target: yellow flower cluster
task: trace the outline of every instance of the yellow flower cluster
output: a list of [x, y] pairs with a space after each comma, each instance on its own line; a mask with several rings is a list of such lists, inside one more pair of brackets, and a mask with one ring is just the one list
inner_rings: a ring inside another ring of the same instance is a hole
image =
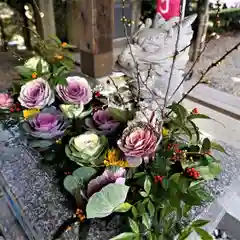
[[23, 110], [23, 115], [24, 119], [26, 119], [40, 112], [40, 109], [25, 109], [27, 110]]
[[123, 167], [127, 167], [129, 166], [127, 161], [125, 160], [121, 160], [120, 157], [120, 151], [117, 149], [110, 149], [112, 150], [108, 150], [106, 155], [105, 158], [104, 162], [105, 166], [117, 166], [121, 167], [125, 168]]

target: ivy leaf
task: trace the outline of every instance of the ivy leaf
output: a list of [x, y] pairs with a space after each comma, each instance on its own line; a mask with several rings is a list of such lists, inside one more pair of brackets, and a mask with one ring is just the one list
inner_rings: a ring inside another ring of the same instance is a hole
[[202, 152], [209, 152], [209, 151], [211, 148], [211, 141], [207, 138], [206, 137], [203, 141], [202, 148]]
[[139, 229], [138, 225], [133, 219], [129, 218], [129, 224], [131, 228], [134, 233], [139, 233]]
[[120, 212], [121, 213], [126, 212], [130, 210], [132, 206], [130, 203], [125, 202], [125, 203], [120, 204], [117, 208], [114, 209], [114, 212]]
[[145, 190], [147, 194], [149, 194], [151, 189], [151, 182], [149, 178], [150, 177], [146, 177], [144, 183], [144, 190]]
[[193, 228], [198, 227], [198, 228], [204, 226], [210, 222], [211, 221], [205, 220], [200, 219], [195, 221], [191, 224], [193, 226], [191, 227], [195, 227]]
[[120, 184], [109, 184], [100, 191], [92, 195], [89, 200], [86, 208], [87, 216], [87, 218], [103, 218], [110, 215], [114, 210], [117, 207], [125, 201], [129, 188], [128, 186]]
[[123, 233], [122, 233], [115, 237], [110, 239], [111, 240], [133, 240], [135, 236], [136, 238], [138, 235], [138, 234], [130, 232], [125, 232]]
[[149, 201], [147, 206], [150, 216], [153, 217], [155, 213], [155, 208], [152, 202], [150, 201]]
[[213, 240], [213, 237], [206, 231], [200, 228], [194, 228], [194, 229], [201, 238], [205, 240]]
[[146, 213], [145, 212], [142, 216], [142, 222], [144, 226], [148, 229], [152, 228], [151, 227], [151, 220], [148, 214]]

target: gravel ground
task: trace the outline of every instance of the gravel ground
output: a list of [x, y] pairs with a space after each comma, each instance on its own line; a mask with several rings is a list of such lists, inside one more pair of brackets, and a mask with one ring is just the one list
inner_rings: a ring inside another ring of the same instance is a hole
[[[212, 69], [210, 73], [206, 76], [205, 80], [211, 81], [210, 82], [209, 86], [236, 96], [240, 96], [240, 50], [236, 50], [223, 61], [219, 66]], [[196, 65], [193, 77], [194, 80], [198, 80], [201, 73], [201, 71], [205, 70], [211, 63], [215, 61], [226, 53], [230, 49], [240, 41], [240, 32], [235, 33], [228, 33], [221, 35], [219, 39], [214, 39], [209, 42], [207, 47], [204, 53], [201, 57], [199, 61]], [[191, 66], [191, 63], [188, 64]]]

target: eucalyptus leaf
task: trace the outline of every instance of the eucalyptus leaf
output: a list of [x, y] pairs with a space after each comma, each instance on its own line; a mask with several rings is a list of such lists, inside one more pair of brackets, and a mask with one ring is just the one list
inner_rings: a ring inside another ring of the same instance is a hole
[[109, 184], [100, 191], [92, 195], [89, 200], [86, 208], [87, 216], [87, 218], [103, 218], [110, 215], [114, 210], [116, 208], [126, 200], [127, 195], [129, 188], [128, 186], [120, 184]]
[[77, 169], [73, 172], [72, 176], [73, 175], [78, 181], [80, 181], [84, 184], [89, 182], [93, 177], [95, 174], [96, 176], [97, 171], [96, 169], [89, 167], [81, 167]]

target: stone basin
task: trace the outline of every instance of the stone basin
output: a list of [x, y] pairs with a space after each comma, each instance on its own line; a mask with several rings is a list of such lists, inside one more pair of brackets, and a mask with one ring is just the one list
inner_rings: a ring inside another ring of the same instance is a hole
[[[12, 240], [15, 239], [43, 239], [45, 240], [52, 239], [52, 236], [57, 229], [65, 220], [70, 218], [74, 213], [69, 200], [64, 193], [60, 191], [59, 185], [55, 176], [56, 173], [54, 169], [41, 163], [41, 156], [34, 150], [29, 148], [24, 140], [21, 136], [17, 127], [3, 128], [3, 124], [0, 124], [0, 186], [4, 194], [5, 203], [0, 206], [0, 212], [2, 231], [6, 239]], [[230, 185], [236, 180], [240, 170], [240, 160], [239, 162], [240, 151], [224, 144], [225, 148], [229, 155], [225, 155], [218, 153], [224, 170], [218, 178], [214, 181], [210, 181], [206, 186], [212, 193], [216, 199], [222, 198], [226, 193]], [[93, 239], [95, 240], [108, 239], [116, 235], [119, 231], [120, 220], [115, 217], [108, 222], [103, 220], [94, 220], [89, 223], [89, 231], [87, 235], [81, 238], [87, 240]], [[191, 213], [192, 219], [202, 217], [206, 217], [213, 222], [219, 217], [220, 210], [211, 210], [213, 205], [208, 204], [193, 209]], [[62, 235], [61, 239], [79, 239], [79, 225], [74, 225], [73, 229], [66, 232]], [[11, 224], [11, 230], [9, 224], [13, 219], [17, 219], [22, 230], [22, 237], [15, 238], [16, 231], [20, 231], [18, 226]], [[4, 213], [1, 208], [7, 204], [9, 205], [14, 217]], [[214, 211], [217, 214], [210, 214]], [[210, 226], [209, 231], [213, 230]]]

